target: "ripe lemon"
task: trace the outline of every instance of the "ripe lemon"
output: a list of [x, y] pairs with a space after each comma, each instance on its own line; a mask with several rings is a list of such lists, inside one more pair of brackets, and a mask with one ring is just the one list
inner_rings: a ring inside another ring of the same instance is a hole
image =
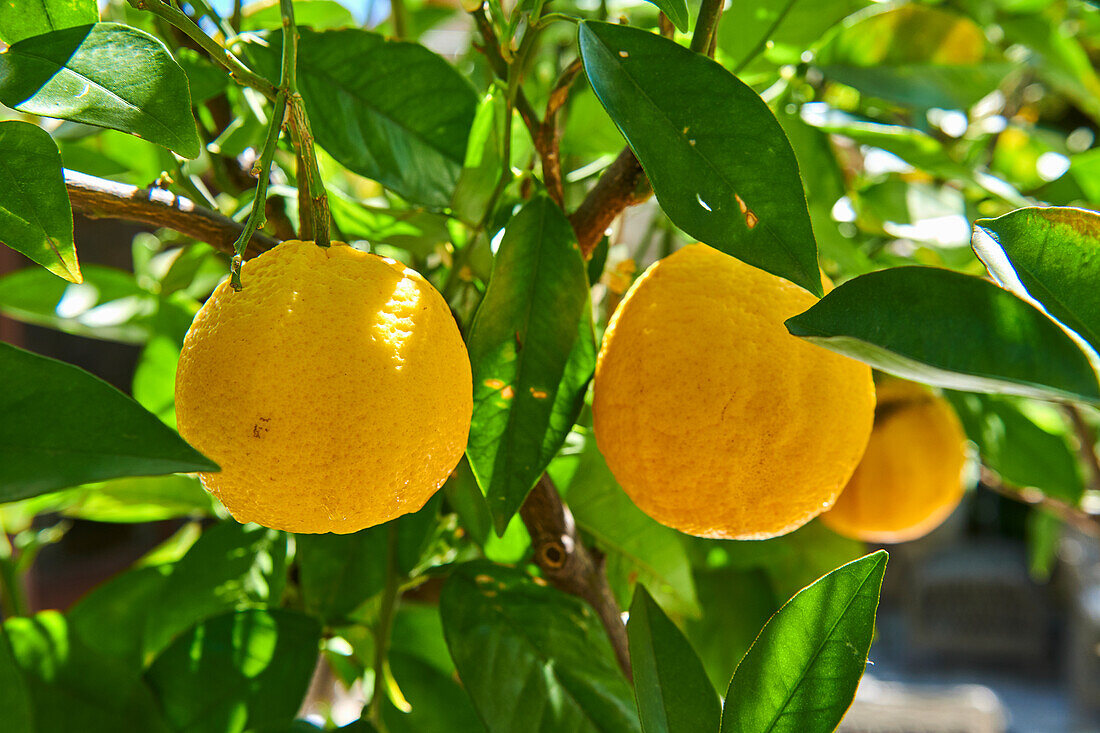
[[795, 285], [702, 244], [687, 246], [653, 265], [635, 282], [608, 325], [597, 363], [594, 390], [594, 429], [598, 445], [619, 483], [641, 509], [663, 524], [697, 536], [733, 539], [762, 539], [790, 532], [831, 506], [857, 464], [870, 435], [875, 399], [870, 367], [789, 335], [784, 320], [811, 307], [817, 298]]
[[300, 533], [350, 533], [420, 509], [446, 479], [465, 450], [472, 412], [471, 368], [463, 340], [443, 298], [422, 276], [398, 263], [338, 244], [322, 249], [311, 242], [287, 241], [243, 265], [244, 290], [236, 292], [224, 281], [198, 313], [184, 341], [175, 384], [179, 433], [222, 467], [220, 473], [201, 474], [202, 482], [238, 520]]
[[866, 452], [848, 484], [831, 510], [821, 516], [822, 521], [839, 534], [869, 542], [890, 543], [916, 539], [935, 529], [952, 513], [964, 494], [965, 435], [957, 417], [948, 403], [919, 384], [892, 379], [879, 386], [875, 423]]

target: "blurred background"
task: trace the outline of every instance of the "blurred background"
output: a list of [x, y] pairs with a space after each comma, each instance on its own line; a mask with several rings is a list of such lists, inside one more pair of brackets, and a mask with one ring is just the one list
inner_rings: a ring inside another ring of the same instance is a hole
[[[1100, 76], [1100, 12], [1092, 2], [1061, 0], [972, 0], [878, 3], [861, 0], [732, 0], [720, 27], [717, 58], [755, 87], [776, 110], [798, 154], [825, 271], [838, 280], [880, 267], [914, 261], [980, 272], [969, 246], [973, 220], [1035, 203], [1100, 207]], [[924, 539], [892, 547], [869, 670], [841, 730], [850, 733], [962, 733], [1100, 731], [1100, 480], [1088, 452], [1100, 418], [1088, 410], [1078, 425], [1055, 406], [1021, 399], [949, 395], [973, 443], [972, 489], [947, 522]], [[163, 305], [169, 291], [200, 302], [224, 273], [224, 260], [207, 250], [189, 260], [185, 286], [167, 284], [180, 258], [171, 233], [77, 215], [75, 241], [89, 281], [80, 287], [55, 281], [8, 248], [0, 248], [0, 340], [78, 365], [137, 398], [169, 421], [176, 347], [161, 337], [176, 333], [179, 315]], [[0, 507], [0, 522], [28, 609], [67, 608], [91, 588], [166, 542], [192, 542], [200, 519], [217, 510], [194, 481], [121, 481]], [[720, 689], [761, 625], [792, 593], [865, 548], [814, 523], [787, 537], [760, 543], [725, 543], [683, 538], [676, 551], [691, 560], [688, 577], [674, 581], [668, 595], [683, 602], [667, 610], [681, 621]], [[593, 303], [604, 322], [636, 274], [686, 240], [651, 203], [631, 209], [612, 230]], [[110, 132], [93, 137], [69, 127], [56, 131], [66, 166], [145, 187], [177, 162], [145, 142]], [[575, 201], [622, 147], [623, 140], [582, 80], [570, 100], [562, 145], [568, 199]], [[440, 217], [405, 218], [397, 228], [336, 211], [338, 225], [425, 269], [437, 268], [452, 243]], [[405, 3], [418, 39], [474, 77], [480, 61], [470, 51], [470, 18], [449, 0]], [[388, 0], [310, 0], [299, 12], [302, 25], [390, 27]], [[585, 14], [657, 18], [645, 2], [572, 2]], [[518, 562], [527, 548], [518, 522], [494, 552]], [[385, 194], [349, 176], [345, 188], [363, 203]], [[243, 10], [262, 29], [271, 3], [254, 3]], [[471, 293], [488, 277], [487, 265], [472, 258]], [[577, 518], [588, 535], [606, 539], [581, 507]], [[569, 49], [570, 30], [547, 42]], [[134, 159], [148, 160], [147, 171], [135, 171]], [[255, 151], [242, 142], [241, 159]]]

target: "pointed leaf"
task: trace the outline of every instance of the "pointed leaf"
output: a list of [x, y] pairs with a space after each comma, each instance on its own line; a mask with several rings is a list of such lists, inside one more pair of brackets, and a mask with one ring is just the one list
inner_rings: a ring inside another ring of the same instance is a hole
[[580, 600], [545, 585], [538, 585], [522, 571], [482, 562], [459, 565], [444, 586], [440, 600], [445, 637], [460, 678], [489, 733], [509, 733], [593, 731], [604, 733], [641, 732], [629, 685], [617, 667], [606, 633], [594, 612]]
[[[382, 35], [354, 28], [319, 32], [302, 28], [298, 51], [298, 80], [317, 143], [348, 169], [373, 179], [411, 201], [437, 208], [449, 207], [465, 158], [467, 141], [478, 103], [478, 96], [469, 82], [443, 59], [419, 44], [386, 39]], [[270, 46], [250, 45], [251, 52], [271, 78], [277, 78], [281, 53], [280, 36], [270, 36]]]
[[898, 267], [866, 274], [844, 283], [804, 313], [787, 320], [787, 329], [793, 334], [896, 375], [947, 388], [978, 392], [1002, 393], [1053, 399], [1100, 401], [1100, 389], [1087, 357], [1066, 333], [1037, 308], [987, 280], [944, 269], [925, 267]]
[[189, 446], [177, 434], [128, 397], [101, 380], [69, 364], [42, 357], [0, 342], [0, 422], [0, 502], [12, 501], [79, 484], [123, 476], [158, 475], [179, 472], [217, 470], [217, 466]]
[[636, 699], [642, 724], [646, 733], [693, 733], [718, 730], [721, 717], [721, 706], [717, 695], [707, 676], [701, 661], [684, 635], [665, 614], [642, 585], [637, 585], [627, 628]]
[[321, 629], [317, 621], [305, 615], [281, 610], [246, 610], [218, 616], [200, 624], [178, 639], [153, 662], [146, 674], [150, 686], [159, 698], [166, 718], [176, 730], [197, 733], [221, 733], [225, 731], [263, 730], [267, 726], [290, 725], [308, 688], [318, 654]]
[[1100, 281], [1100, 214], [1080, 209], [1061, 207], [1020, 209], [995, 219], [976, 220], [973, 248], [999, 283], [1022, 297], [1035, 299], [1053, 316], [1086, 339], [1093, 348], [1100, 351], [1100, 296], [1095, 285]]
[[197, 158], [201, 149], [185, 73], [160, 41], [144, 31], [117, 23], [98, 23], [49, 32], [14, 43], [0, 58], [0, 102], [19, 111], [106, 127], [137, 135], [189, 158]]
[[757, 93], [715, 62], [655, 34], [625, 26], [589, 21], [580, 23], [579, 37], [582, 59], [593, 89], [627, 140], [649, 178], [661, 207], [673, 222], [691, 236], [762, 269], [788, 279], [818, 295], [822, 293], [813, 234], [795, 155], [777, 120]]
[[35, 729], [32, 716], [32, 709], [23, 677], [18, 667], [5, 629], [0, 626], [0, 708], [3, 712], [5, 723], [9, 727], [10, 733], [34, 733]]
[[799, 592], [770, 619], [737, 668], [727, 690], [721, 728], [722, 733], [758, 733], [788, 731], [792, 733], [830, 733], [836, 728], [852, 701], [866, 665], [888, 553], [881, 550], [840, 567]]
[[71, 209], [64, 181], [60, 152], [48, 133], [35, 125], [19, 121], [0, 122], [0, 176], [6, 183], [0, 187], [0, 241], [25, 255], [51, 272], [71, 282], [80, 283], [82, 278], [73, 240], [73, 222]]
[[98, 19], [98, 9], [96, 0], [8, 0], [0, 3], [0, 40], [10, 45], [25, 38], [69, 27], [95, 23]]
[[594, 369], [595, 349], [588, 300], [587, 273], [573, 231], [562, 210], [548, 198], [541, 196], [531, 201], [508, 223], [497, 253], [488, 289], [470, 329], [468, 341], [474, 384], [474, 409], [467, 458], [488, 500], [498, 533], [502, 534], [510, 519], [561, 446], [583, 403], [585, 390]]
[[688, 8], [685, 0], [649, 0], [661, 10], [681, 33], [689, 30], [690, 17]]

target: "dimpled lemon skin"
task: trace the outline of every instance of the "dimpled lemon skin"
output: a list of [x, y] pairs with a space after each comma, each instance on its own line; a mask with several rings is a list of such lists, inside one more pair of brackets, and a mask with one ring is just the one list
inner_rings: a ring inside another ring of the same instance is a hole
[[224, 281], [200, 310], [186, 336], [178, 366], [175, 396], [179, 432], [195, 447], [220, 465], [222, 471], [200, 475], [204, 486], [222, 502], [237, 520], [300, 533], [351, 533], [420, 509], [444, 482], [463, 454], [472, 418], [472, 380], [468, 353], [443, 297], [418, 274], [400, 264], [338, 244], [323, 249], [311, 242], [287, 241], [242, 266], [243, 291], [235, 292]]
[[879, 386], [875, 425], [865, 454], [847, 486], [832, 509], [821, 517], [823, 523], [840, 534], [867, 542], [890, 543], [909, 541], [925, 535], [941, 524], [954, 510], [963, 496], [966, 459], [966, 437], [957, 416], [947, 402], [920, 385], [892, 379]]
[[870, 367], [789, 335], [783, 321], [815, 304], [816, 297], [797, 286], [702, 244], [684, 247], [653, 265], [637, 280], [610, 321], [598, 358], [594, 389], [594, 429], [598, 446], [617, 480], [638, 507], [663, 524], [696, 536], [730, 539], [763, 539], [791, 532], [833, 504], [858, 462], [870, 433], [874, 409], [874, 389]]

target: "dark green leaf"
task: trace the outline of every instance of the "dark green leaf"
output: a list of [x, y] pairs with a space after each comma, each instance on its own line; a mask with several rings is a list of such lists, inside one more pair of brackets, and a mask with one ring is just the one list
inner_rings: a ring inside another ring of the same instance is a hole
[[967, 109], [996, 88], [1013, 66], [1006, 61], [988, 61], [987, 41], [983, 29], [969, 18], [944, 9], [914, 3], [882, 6], [851, 16], [822, 49], [816, 61], [827, 76], [875, 97], [921, 108]]
[[477, 225], [481, 222], [493, 197], [493, 193], [503, 173], [502, 132], [504, 128], [505, 108], [505, 94], [492, 87], [489, 92], [480, 102], [469, 135], [463, 168], [455, 188], [452, 205], [455, 215], [464, 221]]
[[474, 408], [467, 457], [486, 495], [498, 534], [502, 534], [510, 519], [561, 446], [583, 404], [584, 394], [595, 365], [595, 348], [588, 299], [586, 268], [567, 217], [548, 197], [539, 197], [531, 201], [509, 222], [495, 258], [492, 277], [467, 339], [474, 380]]
[[296, 536], [300, 588], [306, 610], [324, 619], [339, 619], [346, 616], [367, 599], [381, 591], [384, 585], [387, 562], [387, 527], [383, 525], [350, 534], [313, 534]]
[[661, 10], [675, 26], [680, 32], [688, 32], [690, 17], [688, 8], [685, 0], [649, 0]]
[[866, 665], [887, 557], [882, 550], [838, 568], [798, 593], [770, 619], [737, 668], [727, 690], [721, 728], [722, 733], [756, 733], [763, 731], [810, 733], [828, 733], [834, 730], [850, 705]]
[[0, 121], [0, 172], [5, 183], [0, 188], [0, 241], [25, 255], [51, 272], [71, 282], [79, 283], [82, 279], [73, 240], [73, 218], [64, 182], [60, 153], [49, 134], [35, 125], [19, 121]]
[[1035, 299], [1053, 316], [1078, 333], [1096, 349], [1100, 349], [1100, 296], [1095, 285], [1100, 281], [1100, 214], [1082, 209], [1049, 207], [1020, 209], [995, 219], [980, 219], [975, 223], [974, 250], [1000, 284], [1023, 297]]
[[388, 659], [394, 679], [411, 709], [407, 713], [390, 706], [383, 707], [383, 718], [389, 733], [483, 733], [485, 729], [476, 713], [468, 695], [453, 678], [418, 658], [402, 652], [391, 651]]
[[786, 321], [790, 333], [868, 363], [881, 370], [926, 383], [964, 391], [1004, 393], [1052, 399], [1100, 400], [1100, 390], [1087, 358], [1066, 333], [1035, 307], [987, 280], [944, 269], [924, 267], [899, 267], [866, 274], [843, 284], [805, 312]]
[[[773, 64], [800, 64], [802, 53], [815, 44], [826, 30], [853, 12], [867, 5], [870, 0], [756, 0], [750, 3], [735, 3], [723, 12], [717, 35], [718, 46], [735, 64], [730, 68], [737, 68], [746, 63], [752, 53], [758, 54]], [[758, 64], [750, 64], [745, 68], [755, 70]]]
[[1029, 573], [1036, 582], [1046, 582], [1050, 580], [1056, 562], [1063, 526], [1063, 519], [1052, 511], [1036, 506], [1031, 509], [1027, 518], [1026, 533]]
[[460, 677], [489, 733], [600, 731], [606, 733], [641, 732], [629, 685], [621, 674], [600, 621], [585, 603], [552, 588], [536, 584], [522, 571], [481, 562], [458, 566], [443, 588], [440, 605], [446, 639]]
[[146, 619], [162, 593], [171, 567], [160, 566], [135, 568], [118, 575], [95, 588], [76, 603], [67, 614], [70, 631], [99, 654], [121, 660], [135, 668], [144, 668], [144, 631]]
[[245, 610], [215, 617], [198, 625], [177, 640], [154, 661], [146, 674], [150, 686], [158, 697], [167, 719], [175, 729], [192, 733], [237, 733], [263, 727], [290, 724], [306, 692], [317, 658], [321, 629], [316, 620], [300, 614], [279, 610]]
[[25, 38], [42, 34], [55, 30], [94, 23], [98, 20], [97, 0], [8, 0], [0, 3], [0, 40], [10, 45]]
[[580, 23], [580, 49], [588, 77], [599, 98], [628, 141], [647, 174], [662, 208], [672, 221], [691, 236], [747, 262], [821, 294], [815, 242], [794, 154], [775, 117], [759, 95], [715, 62], [655, 34], [625, 26], [587, 21]]
[[456, 513], [462, 526], [474, 542], [484, 546], [492, 531], [492, 519], [486, 500], [479, 487], [467, 460], [463, 458], [442, 488], [449, 505]]
[[10, 645], [6, 629], [0, 626], [0, 710], [10, 733], [35, 733], [30, 701], [27, 694], [26, 686]]
[[136, 28], [115, 23], [97, 23], [55, 31], [16, 42], [0, 58], [0, 102], [21, 112], [76, 121], [128, 132], [168, 148], [187, 158], [196, 158], [201, 150], [185, 74], [158, 39]]
[[946, 396], [955, 408], [969, 438], [977, 444], [983, 464], [995, 471], [1012, 486], [1040, 489], [1046, 494], [1071, 504], [1079, 502], [1085, 487], [1076, 456], [1068, 443], [1064, 424], [1061, 434], [1049, 430], [1030, 417], [1016, 401], [1000, 397], [948, 392]]
[[180, 633], [193, 625], [210, 617], [230, 610], [278, 604], [286, 581], [286, 563], [287, 541], [284, 533], [253, 525], [242, 525], [229, 521], [208, 528], [181, 560], [174, 564], [162, 591], [155, 601], [151, 602], [145, 619], [144, 648], [147, 654], [159, 654]]
[[[88, 646], [70, 629], [64, 616], [55, 611], [45, 611], [34, 616], [9, 619], [4, 623], [16, 662], [21, 669], [33, 711], [34, 729], [37, 733], [60, 733], [70, 731], [85, 733], [116, 733], [127, 730], [139, 730], [150, 733], [167, 733], [168, 729], [157, 710], [155, 701], [140, 676], [140, 668], [126, 662], [101, 655]], [[7, 721], [6, 709], [0, 716], [0, 720]]]
[[[438, 208], [448, 207], [464, 162], [468, 137], [479, 99], [470, 84], [440, 57], [418, 44], [385, 39], [382, 35], [357, 29], [316, 32], [303, 28], [298, 51], [298, 79], [317, 142], [339, 162], [354, 172], [375, 179], [408, 200]], [[277, 76], [282, 44], [274, 35], [270, 47], [250, 46], [253, 53], [272, 77]]]
[[224, 92], [230, 83], [230, 79], [222, 68], [194, 49], [184, 47], [176, 50], [176, 60], [184, 71], [187, 77], [192, 104], [199, 105]]
[[69, 364], [42, 357], [0, 342], [0, 418], [0, 502], [12, 501], [87, 482], [123, 476], [157, 475], [176, 472], [217, 470], [217, 466], [187, 445], [178, 435], [129, 398], [101, 380]]
[[638, 584], [630, 610], [628, 630], [631, 663], [634, 679], [635, 694], [643, 727], [646, 733], [693, 733], [718, 730], [721, 717], [721, 703], [708, 678], [702, 664], [688, 640], [656, 603], [643, 586]]

